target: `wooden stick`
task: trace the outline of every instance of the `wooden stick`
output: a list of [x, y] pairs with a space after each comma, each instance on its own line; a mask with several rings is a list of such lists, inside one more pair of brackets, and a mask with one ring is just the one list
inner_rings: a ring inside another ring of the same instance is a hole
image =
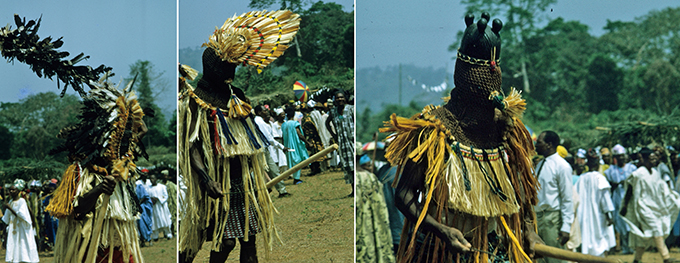
[[604, 258], [570, 251], [549, 246], [541, 244], [535, 244], [534, 249], [535, 253], [544, 257], [548, 257], [553, 258], [577, 262], [605, 263], [619, 263], [623, 261], [610, 258]]
[[[96, 257], [95, 256], [98, 252], [98, 248], [99, 242], [101, 235], [101, 231], [103, 223], [103, 220], [106, 215], [107, 210], [109, 205], [110, 195], [104, 194], [102, 202], [102, 208], [100, 208], [98, 213], [96, 213], [95, 224], [91, 233], [90, 243], [87, 252], [87, 256], [86, 263], [91, 263], [95, 262]], [[113, 253], [113, 249], [110, 249], [109, 253]]]
[[270, 181], [266, 183], [266, 188], [270, 188], [276, 184], [289, 176], [293, 173], [305, 167], [316, 160], [323, 157], [334, 150], [338, 149], [338, 144], [333, 144], [327, 148], [313, 155], [307, 159], [299, 163], [298, 164], [282, 173], [278, 176]]

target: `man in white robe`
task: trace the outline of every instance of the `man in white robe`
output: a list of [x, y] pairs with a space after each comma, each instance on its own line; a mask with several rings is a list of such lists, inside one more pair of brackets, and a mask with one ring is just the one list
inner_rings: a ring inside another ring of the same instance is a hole
[[599, 159], [595, 150], [591, 149], [587, 153], [586, 164], [589, 172], [582, 174], [575, 186], [581, 201], [577, 210], [577, 218], [581, 232], [581, 253], [604, 257], [604, 253], [611, 248], [616, 246], [616, 240], [613, 225], [613, 216], [614, 206], [612, 202], [610, 193], [611, 187], [606, 178], [598, 171], [599, 167]]
[[[325, 125], [326, 120], [328, 116], [327, 114], [324, 114], [319, 110], [323, 108], [323, 104], [316, 102], [310, 100], [309, 104], [313, 109], [310, 114], [317, 128], [320, 137], [325, 148], [330, 147], [331, 134], [327, 129]], [[328, 168], [329, 161], [322, 161], [322, 170], [327, 170]], [[328, 155], [329, 159], [333, 156], [330, 152]]]
[[5, 210], [2, 219], [8, 226], [6, 248], [6, 262], [39, 262], [39, 258], [35, 238], [36, 234], [32, 226], [31, 214], [29, 212], [26, 200], [18, 196], [20, 192], [25, 189], [25, 182], [20, 179], [16, 179], [14, 183], [9, 189], [12, 200], [4, 204]]
[[162, 232], [167, 239], [171, 239], [172, 235], [170, 229], [171, 223], [171, 215], [167, 203], [168, 195], [165, 185], [159, 184], [155, 174], [151, 174], [150, 179], [152, 186], [148, 193], [152, 200], [153, 204], [153, 227], [152, 238], [155, 242], [159, 237], [159, 233]]
[[651, 150], [645, 147], [639, 151], [640, 164], [638, 169], [631, 174], [626, 180], [626, 191], [620, 212], [624, 220], [630, 228], [629, 243], [631, 247], [635, 248], [635, 262], [641, 262], [642, 256], [647, 248], [655, 245], [665, 262], [678, 262], [671, 258], [664, 240], [670, 232], [680, 208], [680, 194], [670, 190], [668, 186], [662, 179], [655, 167], [659, 164], [658, 156]]
[[[283, 133], [281, 127], [281, 125], [284, 121], [285, 116], [283, 114], [283, 109], [279, 108], [275, 108], [274, 111], [276, 115], [274, 117], [274, 121], [270, 122], [272, 129], [272, 134], [274, 138], [278, 143], [283, 144], [283, 136], [282, 138]], [[287, 163], [285, 152], [281, 149], [276, 148], [276, 154], [273, 154], [272, 157], [274, 161], [279, 167], [279, 172], [282, 173], [288, 168]]]

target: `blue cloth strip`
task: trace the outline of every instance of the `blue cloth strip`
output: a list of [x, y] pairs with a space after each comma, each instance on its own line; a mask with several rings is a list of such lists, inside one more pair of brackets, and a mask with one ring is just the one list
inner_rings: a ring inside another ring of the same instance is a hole
[[227, 144], [238, 144], [238, 143], [233, 136], [230, 131], [227, 123], [222, 112], [221, 112], [219, 108], [216, 108], [218, 118], [219, 118], [223, 131], [227, 140]]

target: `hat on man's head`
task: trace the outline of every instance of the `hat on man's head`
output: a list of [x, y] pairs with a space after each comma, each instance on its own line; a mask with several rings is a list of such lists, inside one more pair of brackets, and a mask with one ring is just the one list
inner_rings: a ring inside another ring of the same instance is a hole
[[559, 144], [556, 148], [556, 151], [560, 157], [565, 158], [569, 155], [569, 154], [567, 150], [564, 146], [560, 145]]
[[580, 147], [577, 151], [576, 156], [577, 157], [582, 159], [586, 159], [586, 150], [581, 148]]
[[22, 191], [25, 189], [26, 183], [24, 180], [20, 179], [15, 179], [12, 185], [17, 189], [17, 190]]
[[605, 147], [606, 148], [602, 148], [600, 151], [600, 154], [604, 156], [605, 155], [610, 155], [611, 153], [609, 149]]
[[42, 185], [42, 183], [38, 180], [32, 180], [29, 185], [32, 187], [41, 187]]
[[615, 155], [621, 155], [626, 154], [626, 150], [622, 145], [618, 144], [616, 144], [612, 149], [612, 153]]
[[299, 28], [300, 19], [299, 15], [287, 10], [280, 10], [276, 11], [254, 11], [230, 18], [210, 36], [209, 41], [202, 45], [215, 50], [217, 55], [224, 61], [231, 63], [256, 66], [259, 72], [283, 53], [288, 48], [287, 44], [293, 39]]

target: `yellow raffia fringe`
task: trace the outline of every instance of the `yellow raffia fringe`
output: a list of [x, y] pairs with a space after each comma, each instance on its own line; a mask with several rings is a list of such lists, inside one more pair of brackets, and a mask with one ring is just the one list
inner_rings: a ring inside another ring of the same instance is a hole
[[228, 104], [229, 109], [228, 112], [228, 116], [231, 118], [238, 119], [247, 117], [250, 113], [252, 109], [251, 105], [241, 100], [235, 95], [232, 94], [231, 98]]
[[77, 185], [78, 171], [79, 167], [77, 163], [73, 163], [65, 170], [59, 185], [54, 192], [54, 196], [50, 202], [46, 209], [51, 215], [61, 219], [70, 216], [73, 210], [73, 201], [74, 195]]
[[[418, 163], [427, 154], [426, 187], [425, 208], [420, 213], [416, 222], [407, 222], [403, 228], [417, 232], [427, 213], [427, 209], [434, 195], [433, 188], [447, 188], [442, 183], [454, 184], [463, 188], [461, 163], [446, 140], [456, 141], [450, 133], [430, 112], [436, 107], [428, 106], [421, 112], [408, 119], [391, 114], [390, 121], [385, 122], [385, 127], [380, 129], [381, 132], [393, 133], [390, 137], [392, 141], [386, 152], [386, 157], [391, 164], [399, 166], [399, 171], [403, 171], [403, 166], [408, 159]], [[508, 107], [509, 127], [499, 158], [508, 158], [508, 162], [482, 162], [492, 179], [494, 175], [489, 168], [493, 167], [503, 192], [508, 198], [508, 203], [505, 209], [495, 208], [490, 210], [506, 210], [499, 213], [495, 213], [481, 217], [500, 217], [507, 231], [515, 240], [510, 245], [509, 252], [514, 259], [527, 258], [510, 227], [503, 217], [511, 215], [512, 227], [521, 236], [522, 221], [518, 213], [526, 214], [524, 210], [530, 211], [535, 203], [537, 183], [533, 175], [530, 157], [534, 150], [528, 132], [519, 118], [526, 105], [517, 92], [513, 92], [505, 102]], [[399, 250], [405, 253], [399, 258], [400, 262], [410, 261], [415, 255], [415, 233], [409, 238], [402, 232], [402, 240]], [[482, 176], [477, 160], [463, 160], [468, 170], [471, 185], [488, 186]], [[483, 249], [487, 236], [481, 236], [476, 230], [473, 234], [478, 246]], [[452, 196], [466, 191], [447, 191], [449, 195], [439, 193], [438, 198], [463, 198]], [[438, 177], [446, 169], [453, 169], [447, 174], [457, 174], [458, 179]], [[485, 262], [485, 256], [475, 252], [472, 261]], [[473, 215], [476, 211], [466, 211], [449, 203], [449, 208]], [[499, 198], [488, 198], [482, 202], [470, 200], [474, 204], [488, 203], [494, 199], [502, 203]], [[436, 200], [439, 210], [448, 202]], [[484, 191], [473, 187], [472, 191], [489, 193], [488, 189]], [[450, 159], [445, 163], [444, 157], [447, 153]], [[520, 190], [514, 187], [520, 187], [525, 196], [520, 195]], [[438, 214], [436, 220], [441, 220], [441, 214]], [[420, 257], [424, 256], [424, 251], [420, 251]], [[460, 148], [470, 150], [464, 146]], [[442, 259], [446, 254], [441, 254]]]
[[[94, 237], [92, 230], [96, 215], [105, 215], [103, 223], [99, 247], [106, 248], [115, 247], [121, 250], [125, 262], [131, 257], [134, 262], [143, 262], [143, 258], [140, 248], [136, 222], [137, 218], [128, 210], [133, 207], [134, 201], [125, 193], [124, 182], [118, 182], [111, 197], [107, 211], [103, 211], [102, 201], [103, 196], [99, 197], [95, 206], [96, 212], [87, 214], [83, 220], [77, 220], [69, 216], [60, 219], [55, 242], [55, 250], [64, 253], [55, 253], [55, 262], [79, 263], [83, 261], [89, 244]], [[76, 196], [81, 196], [92, 189], [91, 183], [99, 183], [98, 176], [87, 168], [83, 168], [80, 181], [77, 187]]]
[[508, 226], [507, 222], [503, 216], [499, 217], [506, 231], [512, 242], [519, 251], [524, 259], [529, 262], [532, 262], [531, 258], [526, 254], [522, 248], [521, 244], [512, 231]]
[[181, 77], [185, 78], [189, 80], [194, 80], [198, 75], [200, 73], [196, 70], [187, 65], [181, 64], [179, 66], [179, 70]]
[[526, 109], [526, 104], [525, 100], [521, 96], [521, 92], [517, 91], [513, 86], [510, 95], [504, 98], [503, 102], [505, 105], [505, 112], [509, 114], [511, 117], [520, 118]]
[[[482, 172], [477, 161], [466, 157], [463, 158], [462, 162], [456, 154], [450, 154], [449, 159], [445, 168], [447, 172], [444, 181], [449, 190], [449, 197], [447, 201], [448, 207], [469, 214], [482, 217], [493, 217], [517, 213], [519, 210], [519, 205], [516, 199], [515, 190], [508, 176], [505, 171], [504, 162], [500, 159], [505, 157], [504, 153], [497, 148], [492, 151], [487, 149], [487, 153], [493, 153], [501, 155], [498, 159], [486, 162], [482, 160], [481, 164], [491, 178], [497, 178], [501, 190], [508, 199], [503, 201], [496, 195], [492, 194], [491, 188], [484, 178], [486, 177]], [[467, 167], [467, 176], [471, 188], [470, 192], [465, 189], [463, 166]], [[479, 159], [482, 159], [480, 150], [474, 149]], [[468, 151], [471, 149], [461, 145], [463, 149]], [[495, 175], [491, 170], [495, 171]]]

